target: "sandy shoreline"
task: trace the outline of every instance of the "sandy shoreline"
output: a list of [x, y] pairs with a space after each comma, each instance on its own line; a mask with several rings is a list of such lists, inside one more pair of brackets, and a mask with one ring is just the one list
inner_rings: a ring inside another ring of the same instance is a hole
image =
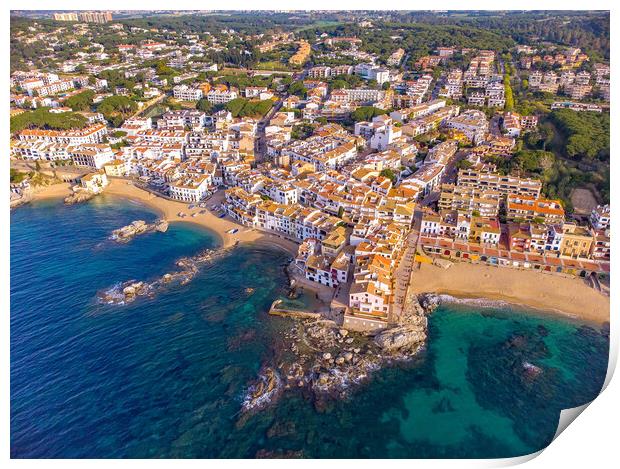
[[[139, 202], [157, 211], [161, 217], [169, 222], [182, 222], [193, 223], [205, 227], [218, 236], [223, 247], [229, 247], [237, 243], [252, 243], [279, 248], [294, 256], [297, 252], [297, 244], [291, 241], [244, 226], [227, 217], [221, 218], [207, 208], [204, 214], [200, 214], [201, 208], [188, 209], [188, 204], [165, 199], [135, 186], [128, 181], [120, 179], [110, 179], [110, 184], [104, 189], [104, 194], [121, 197]], [[70, 185], [66, 183], [61, 183], [42, 188], [34, 194], [33, 200], [40, 200], [67, 196], [70, 192]], [[219, 192], [207, 201], [207, 206], [219, 206], [223, 198], [223, 191]], [[238, 233], [232, 234], [226, 232], [234, 228], [238, 229]], [[186, 213], [185, 217], [178, 216], [180, 212]], [[194, 217], [190, 216], [194, 213], [198, 214]]]
[[456, 263], [447, 269], [422, 263], [420, 270], [415, 270], [412, 275], [411, 289], [416, 293], [432, 293], [445, 294], [460, 298], [484, 298], [532, 308], [600, 324], [610, 320], [610, 298], [588, 286], [579, 278], [570, 278], [537, 272], [465, 263]]

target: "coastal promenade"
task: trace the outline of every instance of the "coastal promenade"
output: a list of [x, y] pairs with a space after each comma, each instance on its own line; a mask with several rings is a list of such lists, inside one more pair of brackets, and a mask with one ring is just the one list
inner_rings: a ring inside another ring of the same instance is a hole
[[410, 278], [419, 235], [417, 230], [412, 229], [407, 236], [405, 248], [394, 274], [394, 300], [389, 311], [388, 320], [389, 324], [395, 324], [399, 322], [405, 302], [410, 283]]

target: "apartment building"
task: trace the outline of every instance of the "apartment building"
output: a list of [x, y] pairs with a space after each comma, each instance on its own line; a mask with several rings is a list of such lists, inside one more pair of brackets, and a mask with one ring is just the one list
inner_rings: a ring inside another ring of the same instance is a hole
[[477, 214], [484, 217], [496, 217], [499, 212], [501, 196], [499, 192], [491, 190], [487, 190], [450, 184], [442, 184], [440, 197], [438, 203], [439, 210], [450, 210], [470, 214]]
[[97, 123], [78, 130], [57, 131], [53, 130], [25, 129], [18, 133], [18, 139], [22, 141], [43, 141], [72, 145], [102, 143], [104, 137], [107, 133], [107, 128], [105, 124]]
[[335, 102], [348, 103], [372, 104], [381, 101], [385, 98], [385, 91], [372, 89], [343, 89], [341, 90], [336, 90], [331, 94], [330, 99]]
[[208, 174], [196, 174], [186, 173], [184, 176], [169, 184], [169, 196], [177, 200], [190, 203], [194, 203], [198, 202], [204, 198], [209, 194], [209, 187], [212, 183], [212, 177]]
[[611, 216], [610, 207], [607, 203], [607, 205], [600, 205], [593, 209], [590, 216], [590, 222], [592, 227], [596, 230], [606, 230], [610, 228], [610, 220]]
[[499, 220], [495, 218], [476, 216], [472, 216], [469, 228], [469, 234], [468, 241], [471, 242], [487, 246], [497, 246], [500, 240], [501, 234], [501, 230]]
[[203, 91], [199, 88], [195, 88], [184, 84], [182, 85], [176, 85], [173, 89], [173, 94], [174, 98], [183, 101], [197, 101], [203, 98]]
[[109, 145], [99, 144], [80, 144], [82, 145], [70, 146], [66, 149], [69, 156], [73, 161], [76, 166], [83, 166], [98, 169], [102, 169], [104, 165], [114, 159], [114, 154]]
[[551, 108], [552, 110], [559, 109], [570, 109], [576, 111], [581, 111], [602, 112], [602, 107], [599, 105], [590, 103], [586, 103], [570, 102], [566, 101], [564, 102], [556, 102], [552, 103]]
[[510, 251], [519, 252], [537, 252], [541, 253], [545, 251], [547, 245], [548, 235], [548, 231], [547, 226], [543, 224], [525, 223], [508, 223], [507, 228], [507, 237], [508, 247]]
[[436, 111], [431, 113], [417, 118], [410, 121], [406, 124], [402, 126], [402, 133], [407, 136], [414, 137], [431, 131], [436, 129], [452, 117], [458, 116], [460, 110], [459, 106], [446, 106]]
[[392, 66], [398, 66], [402, 60], [405, 53], [404, 49], [400, 48], [397, 49], [397, 50], [393, 52], [387, 60], [387, 65]]
[[611, 248], [610, 233], [609, 228], [605, 230], [595, 230], [593, 233], [593, 241], [591, 255], [592, 259], [603, 260], [610, 260], [611, 254]]
[[451, 210], [440, 210], [439, 213], [428, 211], [424, 212], [421, 223], [420, 233], [426, 236], [466, 240], [469, 238], [469, 233], [471, 221], [471, 216], [468, 214]]
[[505, 134], [506, 135], [514, 138], [519, 137], [522, 128], [520, 116], [516, 113], [512, 112], [507, 112], [503, 114], [502, 123], [502, 128]]
[[492, 172], [480, 171], [473, 169], [461, 169], [458, 174], [457, 181], [459, 186], [475, 188], [481, 190], [489, 190], [498, 192], [502, 195], [515, 194], [523, 196], [529, 196], [534, 198], [538, 198], [543, 184], [538, 180], [513, 176], [503, 176]]
[[114, 159], [103, 165], [104, 170], [106, 175], [112, 177], [123, 177], [129, 172], [130, 166], [127, 160], [119, 159]]
[[565, 87], [564, 92], [572, 99], [582, 99], [588, 95], [592, 93], [592, 86], [588, 84], [580, 84], [576, 82]]
[[564, 223], [562, 230], [562, 239], [560, 247], [560, 255], [573, 258], [587, 258], [590, 254], [594, 240], [592, 235], [586, 228], [570, 223]]
[[65, 160], [69, 158], [67, 151], [67, 145], [52, 142], [42, 141], [15, 141], [11, 143], [11, 154], [17, 158], [32, 160], [46, 160], [50, 161]]
[[512, 220], [525, 220], [529, 221], [540, 220], [548, 224], [560, 224], [564, 222], [565, 213], [560, 201], [533, 197], [525, 195], [512, 194], [508, 194], [506, 205], [507, 219]]
[[65, 91], [72, 90], [75, 86], [73, 79], [65, 79], [56, 81], [36, 87], [30, 87], [28, 90], [28, 95], [33, 96], [43, 97], [57, 94]]
[[174, 110], [172, 111], [168, 111], [162, 115], [160, 120], [158, 120], [157, 125], [159, 129], [169, 129], [189, 127], [195, 130], [201, 130], [206, 124], [206, 115], [204, 112], [197, 110]]
[[446, 101], [437, 99], [411, 107], [396, 110], [390, 113], [390, 117], [396, 121], [401, 123], [405, 123], [411, 120], [431, 114], [445, 107], [446, 105]]
[[52, 18], [56, 21], [61, 21], [66, 22], [73, 21], [77, 22], [78, 20], [78, 14], [76, 13], [72, 13], [69, 12], [65, 13], [53, 13]]
[[449, 129], [453, 129], [463, 134], [475, 144], [481, 143], [485, 137], [488, 131], [488, 121], [485, 114], [481, 111], [475, 110], [467, 110], [459, 115], [451, 118], [445, 121], [444, 126]]
[[223, 104], [227, 103], [232, 100], [238, 98], [238, 95], [236, 91], [228, 89], [223, 89], [213, 88], [208, 92], [206, 96], [208, 101], [213, 104]]
[[77, 14], [80, 21], [90, 23], [104, 24], [112, 21], [113, 17], [111, 12], [107, 11], [84, 11]]
[[366, 63], [362, 63], [355, 66], [354, 73], [367, 80], [374, 80], [381, 85], [389, 80], [389, 70], [378, 66], [373, 64]]

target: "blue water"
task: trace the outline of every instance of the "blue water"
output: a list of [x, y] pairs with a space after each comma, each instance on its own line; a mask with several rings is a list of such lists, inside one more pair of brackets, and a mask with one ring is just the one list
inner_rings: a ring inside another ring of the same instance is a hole
[[[204, 268], [192, 282], [121, 307], [96, 303], [96, 292], [123, 280], [150, 280], [174, 269], [175, 259], [218, 245], [214, 235], [190, 223], [172, 223], [167, 233], [149, 233], [122, 245], [105, 240], [111, 231], [136, 219], [154, 220], [156, 215], [140, 204], [104, 196], [67, 208], [59, 201], [40, 202], [19, 208], [11, 213], [11, 453], [13, 458], [222, 457], [286, 456], [297, 457], [507, 457], [530, 453], [547, 445], [555, 432], [560, 409], [583, 404], [596, 397], [606, 376], [608, 336], [598, 328], [554, 317], [508, 308], [488, 309], [470, 305], [443, 305], [430, 317], [430, 347], [411, 363], [381, 370], [346, 401], [332, 402], [320, 412], [302, 391], [289, 391], [275, 404], [241, 423], [238, 415], [244, 390], [283, 343], [282, 331], [291, 326], [289, 320], [266, 315], [271, 301], [283, 292], [286, 281], [283, 268], [289, 255], [269, 247], [240, 247]], [[524, 363], [536, 365], [542, 373], [528, 376]]]

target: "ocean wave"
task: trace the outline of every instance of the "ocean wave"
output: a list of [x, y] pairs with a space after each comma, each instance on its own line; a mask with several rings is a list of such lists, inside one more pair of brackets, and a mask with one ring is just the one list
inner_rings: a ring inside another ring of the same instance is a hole
[[437, 294], [439, 295], [434, 295], [438, 302], [441, 303], [458, 304], [488, 308], [503, 308], [513, 306], [511, 303], [501, 300], [496, 299], [480, 298], [461, 298], [457, 297], [447, 294]]

